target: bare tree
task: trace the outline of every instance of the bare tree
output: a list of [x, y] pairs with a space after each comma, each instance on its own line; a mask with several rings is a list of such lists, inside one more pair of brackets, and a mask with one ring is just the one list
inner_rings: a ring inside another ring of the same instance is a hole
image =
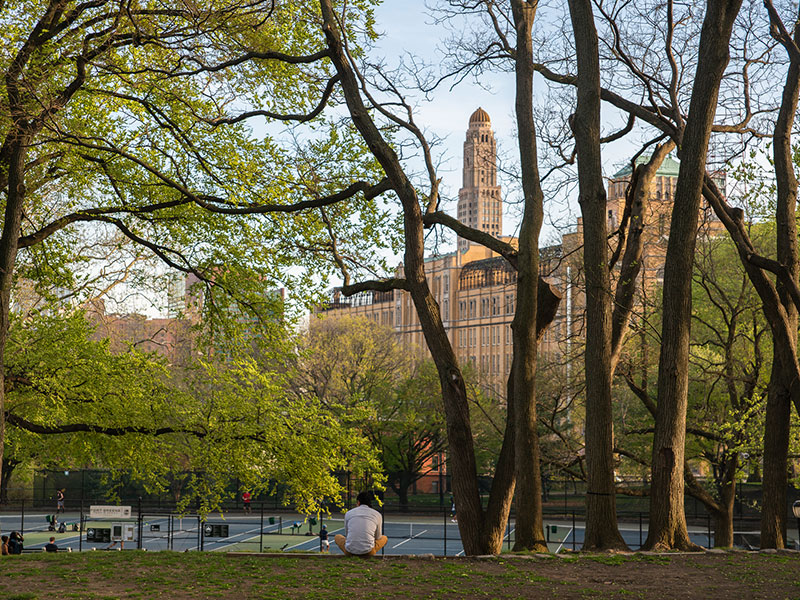
[[583, 218], [583, 244], [586, 285], [586, 347], [584, 356], [586, 383], [586, 459], [588, 470], [587, 509], [587, 525], [584, 548], [589, 550], [614, 548], [628, 549], [617, 528], [613, 457], [613, 422], [611, 393], [612, 373], [612, 331], [611, 284], [608, 270], [606, 196], [602, 173], [600, 143], [600, 69], [597, 34], [590, 0], [570, 0], [569, 5], [575, 39], [577, 65], [577, 103], [572, 122], [578, 161], [579, 201]]
[[698, 64], [685, 128], [682, 133], [679, 153], [681, 161], [675, 195], [665, 267], [663, 293], [662, 343], [659, 361], [658, 399], [653, 447], [650, 522], [645, 547], [653, 549], [695, 549], [696, 545], [689, 540], [684, 513], [684, 468], [685, 424], [688, 393], [688, 358], [691, 311], [691, 276], [709, 139], [713, 123], [720, 83], [729, 59], [728, 47], [733, 26], [742, 0], [710, 0], [703, 24], [698, 51]]
[[[524, 321], [515, 321], [515, 338], [519, 334], [532, 342], [534, 361], [524, 358], [526, 394], [531, 390], [535, 368], [535, 344], [554, 315], [560, 297], [539, 278], [536, 265], [538, 246], [535, 240], [528, 240], [519, 251], [485, 233], [471, 229], [438, 211], [437, 180], [426, 141], [414, 123], [408, 106], [405, 120], [399, 119], [370, 97], [349, 55], [330, 0], [321, 0], [323, 25], [332, 62], [336, 67], [351, 119], [385, 172], [401, 204], [404, 222], [405, 247], [403, 277], [386, 280], [351, 283], [344, 261], [339, 261], [345, 274], [344, 292], [349, 294], [368, 289], [379, 290], [402, 289], [409, 293], [416, 308], [428, 347], [439, 372], [446, 416], [451, 469], [454, 492], [459, 502], [459, 526], [467, 554], [496, 553], [501, 548], [502, 535], [514, 487], [515, 441], [519, 421], [516, 401], [510, 401], [505, 436], [497, 466], [487, 509], [483, 510], [478, 493], [477, 476], [467, 397], [462, 374], [442, 323], [439, 309], [425, 279], [423, 234], [425, 225], [445, 224], [463, 238], [485, 245], [496, 251], [519, 269], [529, 300], [522, 314], [529, 329], [522, 331], [518, 325]], [[378, 112], [416, 137], [423, 149], [429, 176], [430, 189], [424, 215], [416, 190], [405, 173], [396, 154], [382, 136], [370, 115], [364, 101], [364, 95]], [[529, 539], [539, 548], [543, 543], [540, 517], [533, 513]], [[535, 407], [526, 399], [522, 417], [535, 428]], [[518, 5], [527, 20], [532, 20], [534, 5]], [[512, 390], [516, 383], [517, 360], [515, 351], [515, 365], [512, 369]], [[538, 487], [534, 487], [530, 502], [540, 502]], [[528, 456], [539, 448], [527, 441]], [[536, 210], [536, 198], [531, 198], [532, 210]], [[540, 486], [538, 474], [531, 486]], [[538, 469], [538, 460], [528, 467]], [[531, 224], [532, 229], [538, 232], [538, 225]]]

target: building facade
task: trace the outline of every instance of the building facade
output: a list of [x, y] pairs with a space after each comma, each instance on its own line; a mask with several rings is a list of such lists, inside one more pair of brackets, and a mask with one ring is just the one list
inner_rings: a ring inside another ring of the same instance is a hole
[[[484, 247], [459, 238], [456, 252], [427, 258], [425, 267], [429, 285], [441, 311], [443, 323], [461, 364], [472, 363], [499, 396], [503, 396], [513, 357], [511, 326], [516, 306], [516, 271], [500, 256]], [[539, 351], [541, 358], [556, 363], [569, 359], [571, 347], [583, 340], [585, 299], [582, 269], [583, 224], [580, 217], [574, 230], [563, 235], [561, 244], [540, 249], [540, 274], [561, 291], [562, 299], [556, 318], [544, 334]], [[501, 188], [497, 185], [496, 146], [489, 115], [479, 107], [470, 117], [465, 141], [462, 186], [459, 192], [458, 217], [463, 223], [516, 245], [517, 239], [503, 235]], [[645, 295], [662, 283], [670, 221], [679, 164], [668, 156], [656, 173], [654, 191], [644, 214], [644, 245], [641, 274], [637, 283], [638, 305], [643, 306]], [[421, 327], [409, 294], [404, 291], [366, 292], [347, 298], [335, 289], [330, 303], [317, 311], [328, 317], [361, 316], [393, 328], [407, 346], [424, 356], [427, 352]], [[626, 193], [633, 169], [629, 164], [609, 178], [607, 198], [608, 232], [618, 230], [624, 211]], [[713, 235], [724, 228], [705, 204], [701, 213], [701, 235]], [[617, 237], [610, 235], [610, 251], [614, 249]], [[724, 190], [724, 175], [716, 177]], [[400, 265], [397, 276], [404, 275]]]
[[[470, 363], [484, 375], [489, 385], [502, 395], [513, 356], [512, 349], [511, 326], [516, 306], [516, 271], [499, 255], [484, 247], [459, 238], [456, 252], [428, 257], [425, 266], [429, 286], [440, 308], [445, 329], [461, 364]], [[489, 115], [480, 107], [470, 117], [464, 145], [464, 165], [457, 209], [459, 221], [515, 245], [516, 238], [503, 236], [501, 187], [497, 184], [496, 144]], [[392, 327], [408, 347], [423, 357], [427, 352], [422, 330], [409, 293], [401, 290], [386, 292], [365, 292], [346, 298], [338, 290], [334, 290], [329, 303], [316, 311], [328, 318], [362, 316], [382, 325]], [[549, 259], [541, 271], [551, 277], [557, 271]], [[557, 258], [560, 254], [559, 247], [543, 250], [543, 256]], [[396, 272], [401, 278], [404, 271], [401, 265]], [[557, 339], [556, 335], [548, 333], [548, 339]]]

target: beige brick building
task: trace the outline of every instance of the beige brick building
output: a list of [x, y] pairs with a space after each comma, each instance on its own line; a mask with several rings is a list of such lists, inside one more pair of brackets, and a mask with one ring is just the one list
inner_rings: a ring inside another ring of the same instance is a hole
[[[461, 364], [471, 363], [483, 373], [498, 395], [504, 395], [506, 376], [511, 369], [512, 353], [511, 325], [516, 305], [516, 273], [504, 259], [492, 251], [459, 238], [456, 252], [426, 258], [426, 271], [429, 284], [440, 307], [445, 328]], [[470, 117], [464, 147], [462, 187], [459, 192], [457, 213], [460, 221], [515, 245], [516, 238], [503, 236], [501, 191], [496, 178], [496, 146], [489, 115], [479, 107]], [[540, 273], [562, 292], [562, 300], [557, 317], [545, 333], [540, 349], [541, 359], [559, 362], [570, 355], [569, 347], [582, 341], [585, 300], [582, 273], [582, 221], [579, 217], [576, 228], [562, 236], [562, 244], [540, 249]], [[345, 316], [363, 316], [395, 330], [404, 342], [422, 354], [427, 352], [421, 328], [409, 294], [399, 290], [384, 293], [366, 292], [347, 298], [335, 289], [330, 303], [317, 311], [329, 317]], [[645, 237], [641, 276], [637, 286], [639, 292], [656, 290], [662, 281], [672, 204], [678, 173], [678, 163], [669, 156], [658, 170], [654, 183], [655, 191], [644, 217]], [[629, 165], [614, 174], [608, 185], [608, 225], [610, 233], [617, 229], [624, 210], [626, 189], [632, 173]], [[703, 234], [713, 234], [722, 230], [722, 225], [705, 205], [701, 217]], [[617, 239], [612, 236], [609, 243], [612, 248]], [[724, 177], [719, 180], [724, 190]]]

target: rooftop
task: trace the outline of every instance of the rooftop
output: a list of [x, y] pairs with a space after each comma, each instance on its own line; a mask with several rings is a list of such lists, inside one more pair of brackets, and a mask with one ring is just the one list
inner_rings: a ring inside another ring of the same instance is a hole
[[479, 123], [490, 123], [490, 118], [488, 114], [485, 110], [479, 107], [471, 116], [469, 120], [470, 124], [478, 122]]
[[[679, 162], [669, 155], [664, 160], [656, 173], [657, 176], [677, 177], [679, 170]], [[629, 176], [632, 172], [632, 168], [629, 161], [625, 166], [613, 175], [613, 179], [617, 179]], [[650, 159], [650, 155], [643, 155], [645, 154], [639, 156], [636, 160], [637, 165], [646, 163]]]

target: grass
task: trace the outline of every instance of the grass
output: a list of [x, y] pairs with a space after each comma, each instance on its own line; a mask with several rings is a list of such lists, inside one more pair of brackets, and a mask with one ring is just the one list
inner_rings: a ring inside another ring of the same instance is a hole
[[194, 600], [246, 598], [285, 599], [305, 598], [361, 600], [376, 598], [442, 599], [473, 598], [731, 598], [800, 598], [800, 554], [777, 554], [739, 553], [709, 555], [577, 554], [564, 558], [507, 555], [489, 560], [453, 559], [426, 559], [407, 557], [364, 559], [325, 556], [235, 555], [220, 553], [132, 552], [35, 554], [1, 558], [0, 598], [34, 600], [84, 599], [89, 600], [145, 599]]

